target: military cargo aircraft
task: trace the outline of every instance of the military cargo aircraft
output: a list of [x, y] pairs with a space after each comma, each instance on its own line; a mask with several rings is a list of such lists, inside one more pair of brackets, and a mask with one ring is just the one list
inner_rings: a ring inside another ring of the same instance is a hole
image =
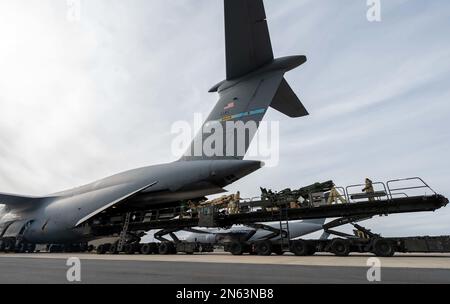
[[308, 115], [307, 111], [284, 78], [285, 73], [305, 63], [307, 59], [303, 56], [294, 56], [274, 59], [263, 0], [224, 0], [226, 49], [226, 79], [213, 87], [210, 91], [219, 93], [219, 100], [205, 123], [205, 127], [213, 122], [224, 127], [222, 153], [209, 154], [204, 151], [195, 151], [196, 144], [205, 140], [204, 132], [199, 133], [184, 156], [176, 162], [130, 170], [74, 189], [37, 197], [0, 193], [0, 204], [4, 206], [0, 211], [1, 247], [23, 246], [30, 244], [73, 243], [92, 239], [90, 232], [90, 225], [100, 214], [104, 217], [110, 212], [129, 212], [142, 209], [147, 210], [154, 208], [176, 204], [183, 200], [193, 200], [223, 192], [225, 187], [261, 168], [264, 164], [259, 161], [249, 161], [244, 158], [254, 134], [247, 135], [243, 143], [238, 142], [233, 130], [226, 129], [225, 125], [230, 122], [255, 123], [258, 127], [269, 107], [295, 118]]

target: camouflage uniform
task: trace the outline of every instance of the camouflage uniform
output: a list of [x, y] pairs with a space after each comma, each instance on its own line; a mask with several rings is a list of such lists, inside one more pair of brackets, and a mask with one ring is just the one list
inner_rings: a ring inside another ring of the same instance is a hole
[[[365, 192], [367, 194], [373, 194], [374, 192], [373, 182], [368, 178], [366, 178], [365, 183], [365, 188], [362, 189], [362, 192]], [[373, 201], [376, 199], [373, 197], [369, 197], [369, 201]]]
[[345, 204], [346, 202], [346, 201], [335, 187], [333, 187], [330, 192], [328, 199], [328, 204], [339, 203], [338, 201], [340, 201], [340, 203]]

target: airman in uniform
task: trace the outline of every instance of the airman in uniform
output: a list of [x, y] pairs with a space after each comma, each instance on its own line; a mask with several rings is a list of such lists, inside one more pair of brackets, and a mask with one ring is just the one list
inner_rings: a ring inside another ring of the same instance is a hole
[[234, 195], [233, 195], [231, 200], [230, 201], [228, 205], [228, 213], [231, 214], [238, 214], [240, 210], [239, 211], [240, 193], [239, 191]]
[[342, 204], [344, 204], [348, 202], [342, 196], [336, 188], [335, 185], [334, 185], [331, 190], [328, 198], [328, 202], [326, 202], [330, 205], [336, 203], [334, 204], [339, 204], [339, 202]]
[[[373, 182], [368, 178], [366, 178], [365, 183], [365, 188], [362, 189], [362, 192], [365, 192], [367, 194], [373, 194], [374, 192]], [[373, 197], [369, 197], [369, 201], [371, 202], [375, 200], [375, 198]]]

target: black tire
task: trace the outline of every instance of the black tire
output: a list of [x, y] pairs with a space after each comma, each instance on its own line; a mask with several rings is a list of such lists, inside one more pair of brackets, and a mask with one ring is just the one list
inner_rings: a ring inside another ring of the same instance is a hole
[[151, 243], [149, 244], [153, 254], [159, 254], [159, 244], [157, 243]]
[[244, 251], [244, 244], [238, 241], [233, 241], [229, 246], [229, 252], [233, 255], [238, 256], [243, 255]]
[[78, 253], [82, 252], [81, 248], [81, 244], [71, 244], [70, 247], [70, 252], [73, 253]]
[[26, 249], [26, 244], [22, 242], [20, 242], [16, 244], [15, 249], [15, 253], [25, 253]]
[[109, 251], [112, 245], [111, 243], [106, 243], [108, 244], [104, 244], [104, 247], [107, 253]]
[[5, 241], [4, 240], [0, 240], [0, 252], [4, 252], [5, 250]]
[[331, 244], [330, 247], [331, 252], [337, 256], [342, 256], [340, 257], [348, 256], [350, 253], [350, 244], [348, 240], [342, 239], [334, 239]]
[[81, 243], [80, 246], [80, 252], [84, 253], [88, 251], [88, 244], [86, 243]]
[[276, 245], [278, 246], [274, 246], [272, 249], [273, 253], [274, 253], [279, 256], [284, 255], [285, 251], [284, 253], [282, 246], [280, 245]]
[[391, 257], [395, 255], [395, 248], [393, 243], [385, 239], [378, 239], [374, 241], [373, 248], [373, 252], [376, 256], [381, 257]]
[[173, 253], [173, 247], [171, 243], [167, 242], [164, 242], [159, 245], [159, 254], [164, 255], [168, 255]]
[[177, 248], [177, 247], [174, 243], [170, 243], [170, 254], [176, 255], [178, 253]]
[[269, 241], [261, 241], [256, 244], [256, 251], [259, 256], [270, 256], [272, 253], [272, 243]]
[[88, 245], [87, 249], [87, 253], [88, 252], [90, 253], [94, 251], [95, 247], [94, 245]]
[[311, 247], [307, 241], [303, 240], [295, 240], [297, 241], [293, 241], [291, 245], [291, 252], [295, 254], [297, 256], [308, 256], [312, 250], [310, 247]]
[[26, 252], [29, 253], [34, 253], [36, 249], [36, 244], [32, 244], [31, 243], [27, 244]]
[[144, 244], [142, 245], [140, 250], [141, 254], [145, 255], [149, 255], [153, 253], [153, 249], [151, 245], [152, 244]]
[[70, 244], [66, 244], [65, 246], [64, 244], [61, 250], [62, 252], [67, 253], [73, 253], [75, 251], [72, 245]]
[[119, 253], [118, 250], [118, 245], [116, 244], [112, 244], [109, 249], [109, 253], [114, 255]]
[[133, 244], [125, 244], [123, 247], [123, 252], [126, 254], [131, 255], [135, 253]]
[[5, 247], [4, 251], [7, 253], [16, 251], [15, 250], [15, 241], [10, 239], [6, 239], [8, 240], [5, 240]]
[[60, 245], [55, 244], [51, 244], [49, 247], [48, 251], [51, 253], [58, 253], [62, 252], [62, 248], [63, 249]]
[[313, 246], [312, 245], [309, 249], [308, 254], [310, 256], [312, 256], [316, 254], [316, 248]]
[[107, 252], [105, 244], [102, 244], [98, 246], [96, 250], [97, 254], [103, 255], [104, 254]]

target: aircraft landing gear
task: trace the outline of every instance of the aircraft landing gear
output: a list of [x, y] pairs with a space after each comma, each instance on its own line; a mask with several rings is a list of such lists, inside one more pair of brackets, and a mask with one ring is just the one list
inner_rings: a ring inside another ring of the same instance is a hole
[[24, 242], [19, 239], [15, 238], [4, 238], [0, 240], [0, 252], [11, 253], [34, 253], [36, 246], [35, 244]]
[[7, 238], [9, 239], [4, 239], [3, 242], [4, 252], [6, 253], [10, 253], [15, 251], [15, 240], [13, 239]]

